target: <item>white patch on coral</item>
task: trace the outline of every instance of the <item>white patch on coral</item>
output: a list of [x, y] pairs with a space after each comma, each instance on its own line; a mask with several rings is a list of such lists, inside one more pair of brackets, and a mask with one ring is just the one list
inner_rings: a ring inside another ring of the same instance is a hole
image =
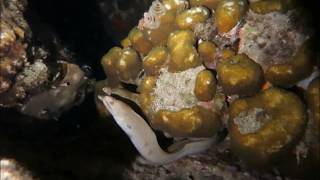
[[24, 86], [26, 86], [30, 88], [38, 86], [47, 80], [48, 76], [48, 69], [46, 65], [40, 60], [38, 60], [33, 63], [33, 64], [26, 67], [22, 73], [17, 76], [17, 81], [24, 84]]
[[253, 133], [257, 132], [260, 128], [264, 126], [266, 122], [267, 122], [271, 119], [265, 112], [262, 108], [253, 108], [252, 110], [240, 112], [238, 116], [233, 119], [234, 123], [237, 125], [239, 130], [241, 134], [246, 134]]
[[155, 29], [159, 28], [161, 22], [160, 21], [160, 17], [166, 13], [166, 7], [158, 0], [156, 0], [152, 2], [152, 4], [149, 9], [148, 12], [144, 13], [144, 16], [139, 22], [138, 28], [141, 30], [142, 30], [145, 28], [151, 29]]
[[153, 111], [157, 112], [162, 109], [174, 111], [178, 111], [184, 108], [188, 108], [192, 107], [196, 105], [198, 101], [194, 94], [194, 90], [196, 78], [197, 74], [201, 71], [205, 69], [204, 66], [197, 66], [199, 67], [189, 69], [178, 73], [170, 73], [166, 68], [160, 69], [160, 75], [156, 83], [156, 87], [155, 87], [153, 95], [154, 95], [154, 100], [152, 106]]
[[217, 33], [216, 27], [211, 18], [208, 19], [208, 20], [203, 23], [197, 23], [194, 27], [194, 33], [197, 38], [202, 40], [209, 41], [207, 40], [212, 40]]
[[303, 25], [296, 22], [293, 18], [298, 18], [294, 10], [285, 13], [277, 12], [273, 12], [266, 14], [259, 14], [249, 11], [246, 19], [246, 23], [240, 31], [240, 36], [239, 53], [245, 53], [252, 59], [261, 65], [265, 69], [272, 64], [281, 64], [285, 63], [296, 53], [298, 48], [310, 37], [300, 30]]

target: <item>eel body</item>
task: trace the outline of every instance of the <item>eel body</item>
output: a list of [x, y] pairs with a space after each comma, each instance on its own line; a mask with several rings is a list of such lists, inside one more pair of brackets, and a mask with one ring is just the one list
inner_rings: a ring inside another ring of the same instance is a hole
[[182, 148], [175, 151], [176, 152], [169, 153], [165, 151], [159, 146], [156, 135], [146, 121], [131, 108], [127, 104], [112, 97], [107, 95], [108, 96], [99, 96], [99, 99], [101, 99], [104, 105], [112, 115], [115, 121], [128, 136], [135, 147], [144, 159], [153, 164], [164, 164], [169, 163], [187, 155], [194, 154], [201, 152], [211, 147], [214, 142], [216, 141], [215, 138], [204, 138], [200, 140], [195, 141], [186, 143]]

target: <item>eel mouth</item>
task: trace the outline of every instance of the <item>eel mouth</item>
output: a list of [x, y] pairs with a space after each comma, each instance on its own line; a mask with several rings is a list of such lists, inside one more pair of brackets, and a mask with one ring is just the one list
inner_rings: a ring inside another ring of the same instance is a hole
[[107, 108], [109, 111], [112, 111], [112, 105], [114, 105], [114, 100], [109, 96], [98, 96], [98, 97], [103, 103]]

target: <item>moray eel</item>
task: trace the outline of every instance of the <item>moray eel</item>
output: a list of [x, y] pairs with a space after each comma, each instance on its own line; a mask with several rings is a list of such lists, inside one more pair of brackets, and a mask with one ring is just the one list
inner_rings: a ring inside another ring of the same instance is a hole
[[104, 105], [111, 114], [116, 122], [121, 128], [129, 137], [131, 141], [135, 147], [144, 159], [148, 162], [152, 164], [156, 164], [160, 165], [172, 162], [187, 155], [194, 154], [201, 152], [209, 148], [216, 142], [216, 138], [205, 138], [199, 139], [195, 141], [191, 141], [187, 143], [185, 143], [183, 147], [175, 151], [170, 153], [163, 150], [159, 145], [155, 134], [151, 128], [146, 121], [126, 104], [112, 97], [107, 95], [108, 96], [99, 96], [98, 98], [102, 101]]

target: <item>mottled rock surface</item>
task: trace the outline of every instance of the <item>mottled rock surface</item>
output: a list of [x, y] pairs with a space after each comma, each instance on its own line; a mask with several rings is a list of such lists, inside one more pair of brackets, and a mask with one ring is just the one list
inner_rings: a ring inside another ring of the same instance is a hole
[[163, 165], [152, 165], [148, 164], [140, 157], [136, 158], [131, 167], [127, 169], [123, 175], [124, 179], [133, 180], [171, 180], [175, 179], [184, 180], [261, 180], [259, 179], [268, 180], [277, 180], [283, 179], [290, 180], [290, 178], [286, 178], [282, 177], [275, 172], [259, 172], [251, 170], [242, 163], [237, 160], [230, 152], [226, 147], [230, 145], [228, 140], [220, 144], [219, 144], [205, 152], [200, 154], [188, 156], [177, 161], [169, 164]]

